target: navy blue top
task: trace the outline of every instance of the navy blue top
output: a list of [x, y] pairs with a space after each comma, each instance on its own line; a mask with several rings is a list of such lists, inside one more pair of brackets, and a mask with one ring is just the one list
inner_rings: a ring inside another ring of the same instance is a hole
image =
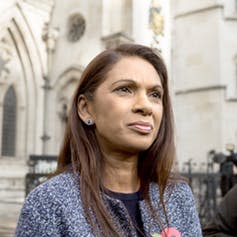
[[139, 206], [139, 201], [143, 200], [142, 199], [142, 197], [140, 191], [138, 191], [134, 193], [121, 193], [115, 192], [108, 190], [108, 195], [123, 202], [123, 203], [127, 209], [132, 221], [132, 222], [136, 229], [138, 237], [142, 237], [145, 235], [140, 233], [144, 233], [143, 229], [143, 225], [140, 211]]

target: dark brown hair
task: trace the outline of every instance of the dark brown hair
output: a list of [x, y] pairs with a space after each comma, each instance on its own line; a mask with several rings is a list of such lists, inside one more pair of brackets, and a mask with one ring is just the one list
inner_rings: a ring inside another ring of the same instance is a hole
[[94, 127], [85, 125], [78, 115], [77, 109], [79, 96], [83, 94], [90, 100], [93, 100], [93, 94], [100, 84], [105, 80], [108, 73], [121, 58], [129, 56], [139, 57], [149, 62], [156, 70], [161, 80], [164, 92], [163, 99], [163, 115], [159, 131], [157, 137], [151, 147], [147, 150], [139, 154], [138, 169], [138, 173], [141, 184], [141, 190], [143, 197], [151, 206], [148, 191], [150, 182], [156, 182], [159, 186], [161, 198], [161, 202], [165, 211], [163, 198], [164, 190], [170, 177], [172, 167], [175, 157], [174, 133], [173, 128], [173, 117], [168, 87], [168, 79], [166, 67], [161, 57], [152, 49], [145, 46], [133, 44], [125, 44], [113, 49], [106, 50], [94, 58], [85, 69], [82, 75], [74, 96], [63, 144], [58, 161], [58, 165], [56, 173], [60, 173], [69, 166], [72, 166], [74, 171], [80, 174], [79, 177], [81, 196], [86, 216], [93, 227], [94, 231], [102, 231], [102, 236], [120, 236], [115, 228], [101, 198], [101, 190], [103, 190], [101, 179], [101, 170], [103, 159], [95, 134]]

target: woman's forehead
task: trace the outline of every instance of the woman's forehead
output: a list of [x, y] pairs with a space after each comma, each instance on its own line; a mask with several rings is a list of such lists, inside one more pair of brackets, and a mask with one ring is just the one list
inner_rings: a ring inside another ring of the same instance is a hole
[[138, 79], [157, 84], [161, 84], [160, 76], [159, 75], [154, 66], [148, 61], [142, 58], [135, 56], [128, 56], [121, 58], [111, 69], [108, 73], [107, 73], [105, 82], [106, 81], [110, 80], [112, 82], [119, 80], [132, 80], [137, 81]]

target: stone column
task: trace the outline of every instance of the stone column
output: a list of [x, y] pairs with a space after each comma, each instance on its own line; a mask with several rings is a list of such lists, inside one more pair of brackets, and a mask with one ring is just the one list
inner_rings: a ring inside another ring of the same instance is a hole
[[42, 37], [46, 45], [47, 55], [47, 66], [46, 75], [44, 75], [44, 80], [45, 82], [43, 87], [44, 91], [44, 106], [43, 127], [43, 133], [41, 138], [43, 143], [42, 148], [42, 154], [46, 154], [50, 153], [50, 141], [51, 137], [50, 130], [51, 132], [50, 125], [51, 123], [52, 125], [52, 121], [50, 121], [51, 107], [52, 99], [51, 101], [52, 94], [52, 90], [50, 74], [52, 66], [52, 56], [54, 52], [59, 31], [58, 28], [51, 28], [48, 23], [46, 23], [44, 28]]

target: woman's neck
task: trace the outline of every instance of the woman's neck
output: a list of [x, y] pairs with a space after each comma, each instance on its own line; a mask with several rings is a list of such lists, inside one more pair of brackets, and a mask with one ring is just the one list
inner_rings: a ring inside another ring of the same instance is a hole
[[138, 157], [136, 156], [131, 156], [126, 158], [122, 158], [117, 156], [106, 156], [104, 157], [103, 178], [103, 183], [104, 187], [110, 190], [115, 192], [126, 193], [131, 193], [135, 192], [139, 190], [140, 184], [137, 172], [137, 167]]

